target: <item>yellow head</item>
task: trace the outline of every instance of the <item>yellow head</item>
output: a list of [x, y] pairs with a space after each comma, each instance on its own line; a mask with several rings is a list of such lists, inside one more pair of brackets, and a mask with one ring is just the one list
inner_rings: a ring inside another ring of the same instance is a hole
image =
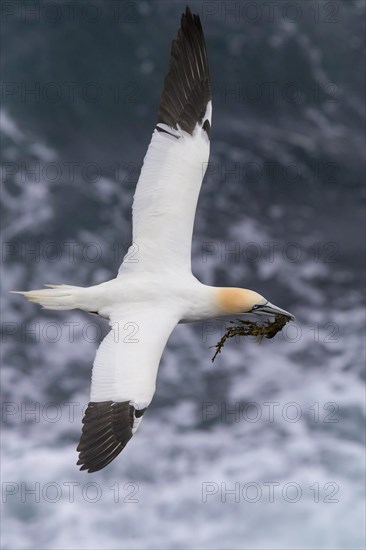
[[286, 315], [292, 319], [295, 317], [288, 312], [272, 304], [257, 292], [248, 289], [234, 288], [216, 288], [216, 297], [217, 305], [221, 315], [226, 315], [248, 313], [254, 313], [258, 315], [272, 315], [279, 314]]

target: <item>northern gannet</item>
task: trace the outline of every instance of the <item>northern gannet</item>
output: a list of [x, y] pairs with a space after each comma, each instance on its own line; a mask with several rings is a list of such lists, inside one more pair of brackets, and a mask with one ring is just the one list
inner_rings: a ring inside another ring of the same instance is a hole
[[273, 305], [257, 292], [248, 289], [215, 287], [202, 284], [191, 272], [191, 243], [197, 201], [209, 157], [212, 104], [210, 94], [209, 69], [203, 31], [199, 16], [193, 15], [188, 6], [181, 18], [181, 24], [176, 37], [172, 42], [170, 62], [161, 97], [157, 122], [143, 164], [133, 201], [133, 242], [122, 262], [117, 277], [104, 283], [86, 288], [66, 285], [47, 285], [47, 289], [18, 292], [32, 302], [39, 303], [46, 309], [59, 310], [80, 309], [109, 319], [111, 329], [98, 348], [93, 366], [90, 401], [84, 415], [82, 434], [78, 448], [80, 469], [95, 472], [105, 467], [120, 453], [137, 429], [155, 391], [157, 374], [161, 356], [171, 333], [178, 323], [198, 321], [234, 314], [254, 313], [258, 315], [274, 315], [279, 313], [292, 318], [291, 314]]

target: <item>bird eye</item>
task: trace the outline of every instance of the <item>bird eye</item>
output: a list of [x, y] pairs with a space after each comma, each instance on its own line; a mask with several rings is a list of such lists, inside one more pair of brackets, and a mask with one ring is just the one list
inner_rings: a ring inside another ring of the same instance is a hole
[[252, 310], [258, 309], [259, 305], [254, 305], [252, 309], [254, 309]]

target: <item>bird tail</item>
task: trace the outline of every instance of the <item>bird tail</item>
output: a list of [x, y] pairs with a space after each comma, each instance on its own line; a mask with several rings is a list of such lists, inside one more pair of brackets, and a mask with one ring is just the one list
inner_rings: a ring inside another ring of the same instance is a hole
[[82, 308], [82, 294], [85, 289], [81, 287], [66, 285], [51, 285], [47, 284], [45, 289], [26, 291], [10, 291], [13, 293], [23, 295], [31, 302], [41, 304], [44, 309], [57, 310], [68, 310], [78, 308]]

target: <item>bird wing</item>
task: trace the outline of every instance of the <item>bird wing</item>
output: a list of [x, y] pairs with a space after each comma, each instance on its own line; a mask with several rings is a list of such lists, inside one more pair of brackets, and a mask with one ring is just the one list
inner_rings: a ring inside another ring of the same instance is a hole
[[165, 79], [159, 110], [158, 120], [144, 161], [133, 202], [133, 242], [126, 255], [120, 268], [120, 273], [130, 270], [161, 271], [164, 267], [181, 271], [191, 270], [191, 244], [194, 220], [198, 197], [208, 161], [210, 144], [209, 139], [211, 120], [211, 107], [209, 83], [209, 68], [202, 26], [198, 15], [192, 15], [188, 7], [181, 19], [181, 27], [172, 43], [169, 69]]
[[161, 356], [169, 336], [179, 319], [170, 313], [167, 308], [148, 308], [134, 310], [133, 314], [125, 313], [113, 316], [110, 323], [112, 328], [100, 344], [93, 364], [91, 397], [83, 419], [83, 430], [78, 448], [80, 469], [92, 472], [100, 470], [108, 464], [121, 452], [136, 430], [148, 405], [151, 401], [155, 391], [157, 373]]

